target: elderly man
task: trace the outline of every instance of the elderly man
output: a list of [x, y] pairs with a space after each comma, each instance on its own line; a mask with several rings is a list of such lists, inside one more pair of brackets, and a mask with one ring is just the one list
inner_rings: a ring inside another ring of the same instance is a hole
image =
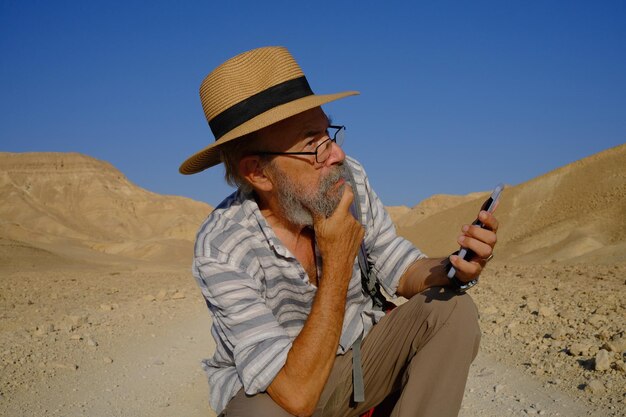
[[[450, 416], [458, 414], [470, 365], [477, 352], [480, 336], [475, 305], [464, 291], [466, 283], [478, 278], [496, 242], [497, 219], [482, 210], [479, 215], [486, 228], [464, 225], [457, 242], [477, 254], [467, 262], [454, 254], [448, 258], [429, 259], [407, 241], [397, 236], [388, 214], [375, 194], [360, 163], [346, 156], [341, 146], [346, 127], [331, 124], [320, 105], [358, 93], [314, 94], [298, 65], [285, 48], [267, 47], [245, 52], [219, 66], [203, 81], [200, 91], [202, 105], [216, 141], [185, 161], [179, 171], [190, 175], [223, 162], [227, 181], [239, 188], [212, 212], [198, 232], [192, 269], [210, 311], [217, 349], [213, 357], [202, 362], [209, 378], [211, 406], [223, 416], [359, 416], [384, 401], [392, 399], [393, 416]], [[406, 297], [410, 300], [386, 315], [366, 286], [368, 272], [376, 275], [376, 289], [382, 287], [389, 295]], [[452, 280], [446, 276], [450, 264], [458, 271]]]

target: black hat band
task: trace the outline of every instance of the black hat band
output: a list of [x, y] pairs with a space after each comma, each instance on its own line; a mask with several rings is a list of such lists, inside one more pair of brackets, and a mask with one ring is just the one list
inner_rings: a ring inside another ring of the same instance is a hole
[[267, 111], [273, 108], [287, 103], [313, 94], [306, 78], [302, 76], [284, 82], [273, 86], [254, 95], [234, 105], [220, 113], [208, 122], [217, 142], [224, 135], [238, 126]]

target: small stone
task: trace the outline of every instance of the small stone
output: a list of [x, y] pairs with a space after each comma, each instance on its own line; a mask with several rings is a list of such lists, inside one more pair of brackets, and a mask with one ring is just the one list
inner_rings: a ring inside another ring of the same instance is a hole
[[568, 349], [571, 355], [578, 356], [580, 356], [587, 355], [592, 347], [589, 344], [585, 343], [573, 343]]
[[45, 324], [37, 326], [35, 333], [35, 335], [40, 336], [46, 335], [52, 332], [54, 332], [55, 329], [53, 324]]
[[107, 364], [113, 363], [113, 359], [109, 357], [103, 357], [103, 362]]
[[596, 328], [600, 328], [605, 321], [606, 321], [604, 316], [598, 314], [594, 314], [585, 321], [590, 324], [594, 327]]
[[546, 306], [540, 306], [538, 310], [538, 312], [539, 316], [544, 317], [551, 317], [555, 315], [555, 314], [554, 310], [550, 307]]
[[109, 311], [113, 310], [113, 305], [109, 304], [101, 304], [100, 307], [101, 310], [105, 311]]
[[149, 294], [147, 296], [146, 294], [143, 298], [144, 301], [153, 302], [151, 301], [156, 301], [156, 299], [153, 295]]
[[529, 299], [526, 304], [526, 308], [532, 313], [538, 313], [539, 309], [539, 305], [537, 301], [535, 300]]
[[617, 370], [623, 372], [621, 373], [626, 373], [626, 365], [624, 361], [620, 360], [619, 360], [615, 362], [616, 368]]
[[160, 359], [156, 359], [154, 360], [153, 360], [152, 364], [155, 365], [164, 365], [164, 362]]
[[57, 362], [52, 362], [48, 365], [50, 365], [50, 367], [58, 369], [67, 369], [76, 370], [79, 368], [77, 364], [69, 364]]
[[77, 341], [82, 340], [82, 336], [79, 334], [74, 334], [70, 336], [70, 340], [75, 340]]
[[498, 384], [493, 387], [494, 394], [495, 393], [499, 393], [504, 387], [504, 385], [500, 384]]
[[550, 333], [550, 337], [555, 340], [562, 340], [566, 335], [566, 329], [562, 326], [560, 326]]
[[166, 299], [167, 299], [168, 293], [165, 289], [160, 289], [158, 293], [156, 297], [156, 298], [158, 301], [162, 301]]
[[98, 344], [95, 340], [90, 337], [87, 340], [87, 345], [90, 346], [94, 347], [98, 346]]
[[610, 348], [606, 350], [609, 350], [613, 352], [620, 353], [626, 351], [626, 338], [620, 337], [621, 338], [616, 338], [612, 339], [608, 342], [606, 346]]
[[606, 349], [601, 349], [595, 357], [595, 370], [598, 371], [605, 371], [609, 369], [610, 369], [611, 362], [608, 351], [604, 350]]
[[180, 292], [177, 291], [177, 292], [173, 294], [171, 298], [175, 300], [184, 299], [185, 297], [184, 293]]
[[86, 315], [70, 315], [66, 317], [69, 319], [69, 320], [73, 325], [78, 327], [84, 325], [88, 323], [88, 316]]
[[595, 394], [603, 392], [605, 388], [602, 382], [598, 380], [592, 380], [586, 385], [585, 389]]
[[481, 311], [483, 315], [494, 315], [498, 313], [498, 309], [495, 306], [491, 305], [482, 309], [482, 311]]

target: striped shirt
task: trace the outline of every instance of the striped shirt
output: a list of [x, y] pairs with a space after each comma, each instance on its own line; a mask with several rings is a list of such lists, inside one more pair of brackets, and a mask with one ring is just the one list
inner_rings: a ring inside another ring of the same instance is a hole
[[[310, 312], [317, 288], [311, 284], [303, 267], [277, 237], [261, 213], [253, 197], [238, 191], [227, 198], [211, 213], [198, 232], [195, 248], [193, 272], [208, 306], [212, 319], [212, 334], [216, 343], [216, 350], [213, 357], [203, 361], [203, 367], [207, 374], [211, 390], [210, 405], [219, 414], [242, 386], [249, 395], [265, 391], [285, 363], [293, 341], [302, 329]], [[355, 194], [361, 209], [361, 221], [366, 231], [364, 239], [368, 260], [382, 287], [391, 295], [395, 294], [400, 277], [410, 264], [425, 256], [409, 242], [397, 235], [391, 220], [378, 197], [371, 188], [362, 166], [353, 159], [347, 157], [346, 162], [352, 170], [356, 186]], [[371, 328], [385, 313], [373, 310], [372, 300], [363, 290], [358, 262], [355, 258], [346, 301], [344, 321], [337, 354], [345, 354], [360, 335], [365, 336]], [[322, 276], [320, 255], [316, 248], [318, 279]]]

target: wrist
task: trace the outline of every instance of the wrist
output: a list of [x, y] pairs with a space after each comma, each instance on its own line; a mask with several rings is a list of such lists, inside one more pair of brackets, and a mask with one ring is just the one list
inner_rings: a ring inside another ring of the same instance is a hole
[[457, 272], [455, 268], [453, 271], [453, 266], [450, 260], [450, 256], [454, 255], [458, 255], [458, 250], [449, 256], [448, 259], [445, 270], [446, 276], [448, 280], [449, 285], [458, 293], [464, 293], [478, 283], [479, 277], [473, 279], [468, 281], [464, 281], [457, 277]]

